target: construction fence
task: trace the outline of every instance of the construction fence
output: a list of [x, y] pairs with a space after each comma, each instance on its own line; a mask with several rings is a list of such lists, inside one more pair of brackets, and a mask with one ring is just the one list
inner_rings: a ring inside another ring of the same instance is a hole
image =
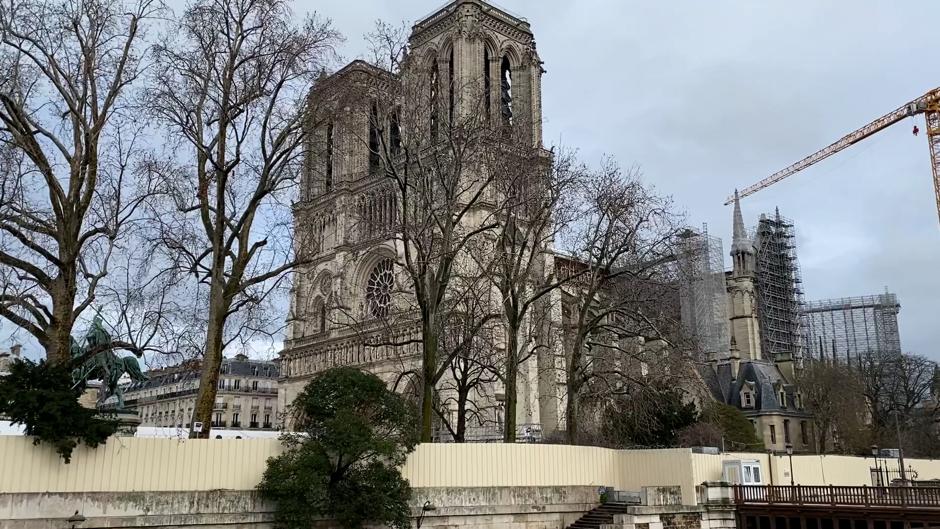
[[[624, 450], [558, 445], [484, 443], [480, 444], [422, 444], [410, 456], [402, 471], [413, 487], [426, 488], [590, 486], [636, 491], [649, 486], [681, 486], [684, 504], [696, 504], [696, 487], [704, 482], [721, 480], [723, 461], [739, 459], [759, 461], [766, 476], [765, 483], [790, 484], [788, 457], [740, 453], [709, 454], [693, 453], [692, 449]], [[116, 437], [95, 449], [82, 446], [74, 450], [70, 464], [65, 464], [49, 445], [32, 445], [32, 439], [19, 436], [0, 436], [0, 493], [251, 490], [259, 483], [269, 458], [280, 453], [281, 445], [277, 439], [251, 439], [189, 440]], [[805, 485], [870, 485], [871, 458], [810, 455], [792, 456], [794, 483]], [[940, 460], [906, 460], [922, 480], [940, 478]]]

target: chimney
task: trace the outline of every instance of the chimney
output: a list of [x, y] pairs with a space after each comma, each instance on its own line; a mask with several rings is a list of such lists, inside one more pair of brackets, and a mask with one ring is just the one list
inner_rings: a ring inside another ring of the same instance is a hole
[[20, 358], [21, 356], [21, 351], [22, 347], [21, 344], [16, 344], [12, 346], [11, 345], [10, 352], [12, 357], [15, 358]]

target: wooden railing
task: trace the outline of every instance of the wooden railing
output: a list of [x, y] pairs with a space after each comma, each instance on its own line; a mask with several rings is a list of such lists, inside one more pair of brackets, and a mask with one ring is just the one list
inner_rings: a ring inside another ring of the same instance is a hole
[[833, 486], [774, 486], [752, 485], [733, 485], [734, 503], [741, 504], [782, 504], [879, 507], [933, 507], [940, 508], [940, 487], [909, 487]]

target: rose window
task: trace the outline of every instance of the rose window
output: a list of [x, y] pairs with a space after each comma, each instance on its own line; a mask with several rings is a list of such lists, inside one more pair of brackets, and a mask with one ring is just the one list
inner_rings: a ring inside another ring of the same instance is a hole
[[375, 266], [369, 276], [366, 288], [366, 298], [368, 310], [371, 315], [378, 318], [387, 317], [391, 300], [392, 291], [394, 287], [394, 278], [393, 263], [391, 259], [384, 259]]

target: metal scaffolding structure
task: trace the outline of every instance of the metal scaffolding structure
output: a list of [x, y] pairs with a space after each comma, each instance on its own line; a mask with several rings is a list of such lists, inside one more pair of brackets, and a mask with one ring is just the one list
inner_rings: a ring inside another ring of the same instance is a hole
[[773, 217], [761, 216], [754, 235], [754, 243], [756, 250], [756, 284], [758, 316], [761, 334], [761, 347], [764, 356], [769, 359], [783, 359], [788, 356], [797, 360], [803, 357], [803, 340], [801, 330], [801, 311], [803, 300], [801, 277], [794, 244], [795, 232], [792, 221], [781, 217], [778, 209]]
[[686, 331], [695, 341], [700, 351], [707, 355], [728, 352], [730, 337], [727, 294], [724, 269], [724, 255], [721, 239], [708, 235], [707, 226], [703, 226], [702, 232], [688, 230], [681, 235], [680, 252], [677, 261], [680, 279], [680, 310], [681, 320]]
[[810, 357], [820, 360], [834, 360], [850, 363], [857, 362], [861, 356], [870, 354], [878, 358], [902, 354], [897, 317], [900, 307], [896, 294], [885, 292], [884, 294], [814, 301], [805, 304], [802, 317], [802, 324], [804, 328], [806, 351]]

